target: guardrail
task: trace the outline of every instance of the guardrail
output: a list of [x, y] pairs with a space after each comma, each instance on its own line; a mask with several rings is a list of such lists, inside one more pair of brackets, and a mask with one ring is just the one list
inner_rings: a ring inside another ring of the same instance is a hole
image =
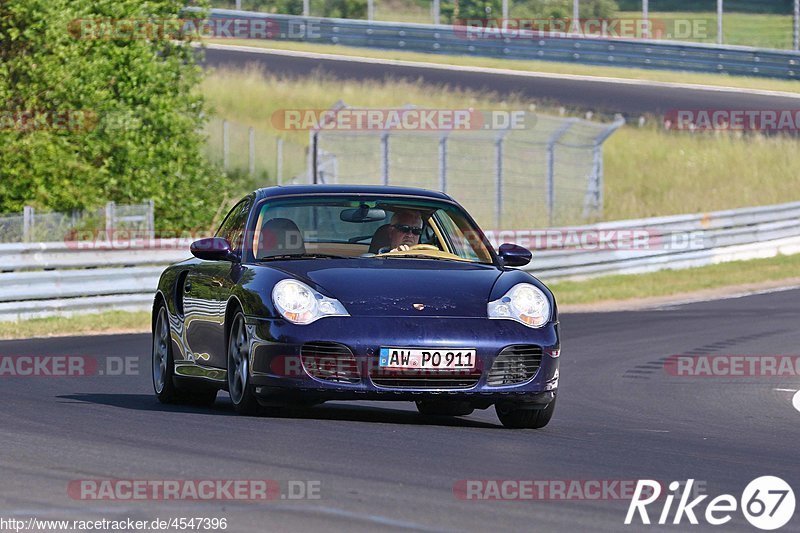
[[[534, 258], [527, 270], [546, 281], [588, 278], [614, 274], [630, 274], [702, 266], [731, 261], [800, 253], [800, 202], [786, 204], [697, 214], [611, 222], [571, 228], [486, 232], [493, 243], [514, 241], [534, 248]], [[160, 240], [147, 243], [110, 243], [106, 248], [100, 243], [43, 243], [0, 245], [0, 320], [7, 321], [65, 313], [74, 313], [116, 309], [125, 310], [145, 310], [151, 305], [160, 273], [166, 265], [189, 257], [187, 241]]]
[[724, 73], [728, 74], [789, 79], [800, 79], [800, 52], [746, 47], [690, 43], [673, 41], [575, 37], [556, 35], [546, 32], [519, 30], [515, 35], [497, 38], [479, 37], [476, 29], [471, 32], [467, 27], [295, 16], [220, 9], [210, 11], [211, 19], [228, 19], [257, 21], [259, 31], [249, 31], [248, 36], [260, 36], [262, 26], [264, 39], [293, 41], [429, 53], [562, 62], [608, 66]]

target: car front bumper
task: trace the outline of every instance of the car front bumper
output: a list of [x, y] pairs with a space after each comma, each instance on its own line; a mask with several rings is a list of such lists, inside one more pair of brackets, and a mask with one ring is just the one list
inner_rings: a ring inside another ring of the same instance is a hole
[[[557, 392], [560, 345], [558, 323], [551, 323], [540, 329], [531, 329], [511, 320], [492, 320], [485, 318], [417, 317], [333, 317], [321, 319], [309, 325], [294, 325], [282, 319], [265, 319], [249, 317], [248, 323], [253, 341], [251, 348], [251, 381], [257, 395], [263, 398], [294, 395], [311, 396], [317, 399], [366, 400], [370, 399], [383, 400], [467, 399], [488, 405], [502, 401], [528, 404], [534, 408], [547, 405]], [[381, 347], [476, 349], [476, 368], [471, 371], [428, 370], [417, 374], [410, 380], [389, 380], [377, 363]], [[331, 343], [346, 347], [356, 361], [357, 373], [348, 383], [311, 376], [303, 348], [310, 343]], [[506, 348], [520, 346], [541, 348], [541, 356], [538, 368], [533, 376], [523, 382], [503, 385], [488, 384], [490, 373], [497, 358]]]

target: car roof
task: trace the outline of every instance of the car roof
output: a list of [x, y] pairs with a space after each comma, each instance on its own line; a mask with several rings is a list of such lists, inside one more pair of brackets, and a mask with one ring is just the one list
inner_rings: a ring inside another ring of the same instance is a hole
[[450, 201], [454, 201], [450, 196], [442, 192], [410, 187], [363, 185], [338, 185], [319, 184], [315, 185], [296, 185], [274, 186], [260, 189], [256, 191], [257, 198], [276, 198], [285, 196], [306, 195], [343, 194], [360, 195], [388, 195], [411, 196]]

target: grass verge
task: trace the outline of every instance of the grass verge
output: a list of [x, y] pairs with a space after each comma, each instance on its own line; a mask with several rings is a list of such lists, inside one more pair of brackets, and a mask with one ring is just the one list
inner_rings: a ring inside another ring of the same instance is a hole
[[134, 312], [112, 311], [107, 312], [79, 315], [68, 317], [52, 317], [26, 320], [18, 322], [0, 322], [0, 339], [9, 339], [81, 335], [103, 333], [122, 333], [150, 331], [150, 312]]
[[701, 291], [734, 287], [766, 282], [797, 279], [800, 274], [800, 255], [794, 255], [744, 261], [738, 261], [703, 267], [681, 270], [670, 270], [638, 275], [616, 275], [581, 281], [562, 281], [549, 284], [560, 305], [592, 304], [630, 301], [638, 299], [692, 294]]
[[714, 74], [599, 66], [531, 60], [514, 60], [458, 55], [433, 54], [388, 50], [380, 50], [319, 43], [261, 40], [216, 39], [205, 41], [209, 43], [257, 47], [263, 48], [367, 57], [371, 58], [422, 62], [452, 65], [505, 69], [533, 72], [605, 77], [663, 82], [691, 84], [800, 93], [800, 81]]
[[[601, 304], [612, 310], [615, 304], [628, 303], [647, 298], [678, 296], [690, 297], [702, 290], [704, 296], [712, 295], [707, 290], [746, 286], [758, 282], [779, 282], [783, 280], [796, 280], [800, 269], [800, 255], [734, 262], [699, 268], [624, 276], [611, 276], [581, 281], [563, 281], [548, 284], [562, 307], [586, 304]], [[150, 314], [146, 312], [108, 312], [96, 314], [28, 320], [16, 323], [0, 323], [0, 339], [8, 339], [105, 333], [148, 332], [150, 325]]]

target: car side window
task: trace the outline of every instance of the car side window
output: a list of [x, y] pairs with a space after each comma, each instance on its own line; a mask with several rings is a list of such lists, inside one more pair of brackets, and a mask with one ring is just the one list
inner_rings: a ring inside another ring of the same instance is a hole
[[245, 199], [237, 204], [229, 213], [217, 232], [215, 236], [225, 238], [231, 245], [232, 250], [236, 253], [241, 255], [241, 252], [244, 245], [244, 237], [248, 216], [250, 211], [251, 203], [249, 199]]

